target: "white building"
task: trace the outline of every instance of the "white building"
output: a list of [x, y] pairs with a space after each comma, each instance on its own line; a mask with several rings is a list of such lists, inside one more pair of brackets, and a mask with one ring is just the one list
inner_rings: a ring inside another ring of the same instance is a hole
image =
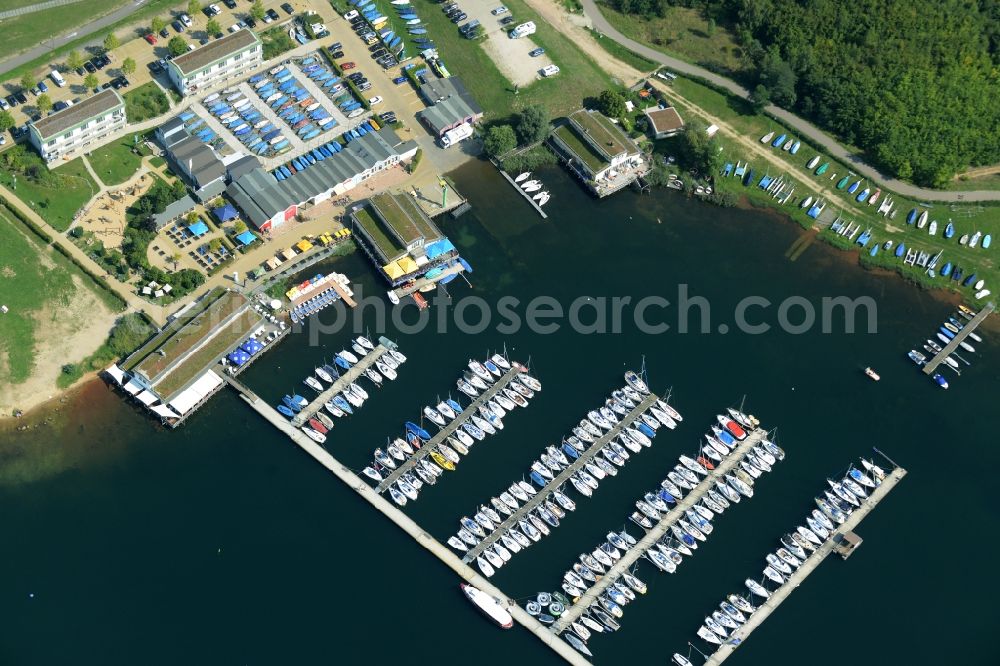
[[262, 45], [256, 34], [251, 29], [237, 31], [178, 57], [168, 63], [167, 72], [172, 83], [182, 95], [192, 94], [224, 81], [241, 77], [263, 62]]
[[47, 162], [71, 158], [102, 145], [113, 134], [126, 126], [125, 103], [115, 89], [108, 89], [69, 107], [29, 124], [29, 137], [32, 144]]

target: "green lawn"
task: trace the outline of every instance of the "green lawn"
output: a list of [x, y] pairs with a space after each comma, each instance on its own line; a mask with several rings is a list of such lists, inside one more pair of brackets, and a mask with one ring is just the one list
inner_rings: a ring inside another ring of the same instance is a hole
[[[34, 363], [34, 350], [41, 323], [35, 315], [49, 304], [68, 304], [78, 291], [72, 279], [75, 268], [60, 255], [50, 249], [46, 249], [17, 221], [0, 208], [0, 290], [3, 304], [10, 308], [8, 313], [0, 315], [0, 383], [21, 383], [29, 377]], [[43, 265], [39, 260], [39, 252], [51, 259], [52, 266]]]
[[729, 32], [718, 25], [713, 28], [697, 9], [680, 7], [669, 7], [665, 17], [644, 18], [639, 16], [621, 14], [606, 4], [599, 1], [600, 10], [610, 24], [628, 37], [668, 54], [717, 72], [731, 75], [741, 69], [740, 57], [741, 49]]
[[287, 28], [282, 26], [276, 26], [260, 33], [259, 36], [263, 45], [263, 56], [265, 60], [270, 60], [292, 49], [296, 46], [296, 42], [288, 35]]
[[659, 68], [659, 64], [635, 53], [612, 39], [606, 37], [592, 28], [588, 28], [588, 30], [601, 47], [610, 54], [619, 60], [631, 66], [641, 72], [650, 72]]
[[127, 118], [130, 123], [140, 122], [166, 113], [169, 109], [169, 101], [163, 91], [154, 82], [150, 81], [123, 95], [126, 106], [126, 112]]
[[67, 230], [71, 224], [75, 213], [99, 190], [79, 157], [50, 171], [35, 151], [19, 146], [8, 151], [4, 155], [18, 151], [22, 166], [15, 171], [0, 165], [0, 183], [13, 191], [16, 196], [32, 208], [55, 229], [61, 232]]
[[[682, 96], [747, 136], [757, 139], [771, 131], [799, 139], [803, 143], [796, 156], [773, 147], [770, 151], [787, 166], [780, 170], [769, 164], [751, 159], [751, 165], [755, 170], [754, 186], [745, 188], [737, 184], [735, 178], [717, 179], [717, 188], [723, 191], [728, 189], [746, 195], [758, 205], [773, 206], [774, 202], [755, 185], [765, 173], [774, 176], [790, 173], [837, 193], [835, 202], [844, 212], [844, 218], [873, 229], [873, 240], [868, 246], [888, 240], [931, 253], [943, 252], [938, 268], [949, 262], [961, 266], [966, 276], [974, 272], [990, 285], [1000, 286], [1000, 263], [997, 259], [997, 245], [987, 250], [963, 246], [958, 243], [960, 236], [978, 231], [1000, 240], [1000, 205], [935, 203], [929, 210], [931, 220], [938, 220], [938, 234], [930, 236], [927, 228], [920, 230], [906, 223], [907, 214], [921, 203], [882, 188], [881, 198], [874, 207], [859, 202], [845, 190], [837, 190], [836, 186], [844, 176], [849, 176], [849, 184], [859, 179], [847, 166], [834, 160], [769, 117], [754, 113], [745, 102], [728, 96], [695, 81], [678, 77], [673, 86]], [[957, 290], [971, 299], [974, 290], [942, 278], [930, 278], [918, 267], [902, 266], [902, 260], [881, 251], [872, 259], [866, 252], [861, 253], [862, 263], [888, 268], [924, 285]], [[794, 198], [782, 210], [807, 228], [813, 223], [798, 206], [799, 201], [818, 192], [797, 186]], [[746, 161], [747, 156], [740, 145], [724, 139], [719, 142], [726, 162]], [[887, 195], [895, 201], [896, 218], [886, 218], [877, 214], [878, 205]], [[828, 170], [821, 177], [804, 167], [818, 154], [821, 164], [829, 162]], [[825, 229], [820, 237], [842, 248], [851, 245], [842, 238]], [[953, 239], [945, 240], [941, 232], [950, 219], [957, 230]], [[834, 206], [829, 206], [822, 217], [827, 223], [833, 219]], [[859, 191], [870, 186], [873, 193], [878, 184], [864, 181]], [[852, 252], [861, 249], [853, 244]]]
[[39, 44], [59, 45], [59, 40], [54, 44], [46, 41], [58, 35], [68, 32], [98, 16], [106, 14], [125, 4], [127, 0], [104, 0], [100, 2], [78, 2], [7, 19], [3, 23], [3, 43], [5, 53], [14, 53], [26, 50]]
[[441, 57], [449, 71], [459, 76], [487, 113], [487, 120], [505, 117], [533, 104], [544, 104], [554, 116], [564, 115], [581, 107], [584, 98], [594, 97], [612, 84], [610, 77], [574, 43], [544, 21], [521, 0], [511, 0], [505, 3], [519, 22], [534, 20], [539, 28], [530, 39], [546, 49], [547, 54], [561, 70], [557, 76], [538, 81], [515, 92], [514, 87], [500, 72], [482, 46], [483, 40], [470, 41], [462, 37], [441, 10], [441, 6], [429, 0], [416, 0], [415, 5], [437, 47]]
[[88, 154], [87, 157], [93, 169], [105, 185], [112, 186], [125, 182], [137, 171], [141, 163], [141, 157], [133, 152], [132, 136], [117, 141], [103, 146]]

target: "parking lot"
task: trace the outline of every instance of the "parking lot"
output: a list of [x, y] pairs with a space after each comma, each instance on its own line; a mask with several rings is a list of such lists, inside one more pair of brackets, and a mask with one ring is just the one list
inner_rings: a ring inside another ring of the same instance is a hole
[[450, 0], [442, 5], [442, 9], [446, 8], [453, 2], [469, 16], [465, 23], [476, 21], [483, 27], [486, 37], [481, 46], [491, 57], [504, 76], [516, 85], [525, 86], [539, 79], [541, 69], [552, 63], [547, 54], [532, 56], [532, 52], [539, 48], [529, 36], [511, 40], [507, 33], [512, 28], [522, 22], [508, 10], [496, 11], [506, 6], [499, 0]]

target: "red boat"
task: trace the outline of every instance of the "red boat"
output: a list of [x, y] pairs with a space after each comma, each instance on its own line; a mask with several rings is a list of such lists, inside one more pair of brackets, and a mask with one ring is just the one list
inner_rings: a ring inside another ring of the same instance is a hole
[[746, 438], [747, 434], [741, 426], [731, 419], [722, 415], [718, 415], [717, 418], [718, 422], [725, 428], [738, 440], [742, 440]]
[[714, 466], [712, 462], [703, 456], [699, 456], [696, 461], [703, 466], [708, 470], [713, 470]]
[[418, 309], [422, 310], [428, 307], [428, 304], [425, 298], [418, 292], [413, 292], [412, 296], [418, 307]]
[[318, 432], [322, 434], [327, 434], [328, 430], [321, 422], [314, 418], [310, 418], [308, 421], [309, 426]]

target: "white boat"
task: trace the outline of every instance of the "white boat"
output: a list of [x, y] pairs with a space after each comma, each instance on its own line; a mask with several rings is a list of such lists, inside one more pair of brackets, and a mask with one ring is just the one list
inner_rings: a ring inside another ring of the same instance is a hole
[[748, 578], [745, 582], [746, 587], [754, 594], [762, 598], [766, 599], [771, 595], [765, 588], [755, 581]]
[[358, 358], [352, 353], [346, 350], [341, 350], [338, 354], [352, 365], [358, 363]]
[[543, 186], [540, 184], [527, 184], [522, 186], [523, 190], [528, 193], [534, 192], [540, 190]]
[[423, 414], [430, 420], [437, 425], [442, 428], [446, 425], [446, 421], [439, 412], [428, 406], [423, 407]]
[[374, 346], [372, 342], [367, 338], [363, 336], [358, 336], [354, 341], [358, 343], [369, 350], [373, 350]]
[[514, 178], [514, 183], [520, 183], [530, 177], [531, 172], [523, 172]]
[[936, 220], [932, 221], [931, 220], [930, 226], [929, 224], [928, 231], [929, 235], [936, 235], [937, 228], [937, 224]]
[[642, 394], [648, 394], [649, 390], [644, 381], [633, 371], [626, 372], [624, 377], [627, 384], [632, 388]]
[[541, 200], [543, 198], [547, 198], [550, 196], [548, 191], [544, 191], [540, 193], [533, 196], [532, 198], [537, 201]]
[[311, 376], [307, 376], [304, 380], [305, 384], [318, 392], [322, 393], [324, 389], [322, 385], [318, 380]]
[[332, 384], [333, 380], [332, 376], [328, 373], [322, 368], [318, 367], [314, 369], [315, 374], [322, 380]]
[[542, 185], [541, 181], [532, 179], [534, 180], [529, 180], [520, 184], [521, 188], [524, 189], [530, 186], [537, 186], [536, 189], [540, 189]]
[[305, 434], [313, 440], [320, 444], [324, 443], [326, 439], [325, 435], [313, 429], [306, 426], [303, 426], [301, 429]]
[[396, 294], [394, 290], [387, 290], [387, 296], [390, 302], [394, 305], [399, 305], [400, 301], [399, 297]]
[[545, 192], [538, 198], [537, 203], [540, 207], [545, 205], [549, 201], [551, 197], [549, 193]]
[[807, 163], [806, 168], [811, 170], [818, 165], [821, 158], [818, 154], [811, 160]]
[[697, 631], [697, 635], [704, 640], [710, 643], [717, 644], [721, 644], [722, 642], [720, 637], [705, 626], [701, 626]]

